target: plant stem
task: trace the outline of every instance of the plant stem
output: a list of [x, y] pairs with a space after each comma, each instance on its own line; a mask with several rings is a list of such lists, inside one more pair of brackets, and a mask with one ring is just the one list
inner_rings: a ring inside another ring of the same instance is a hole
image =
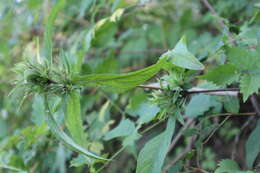
[[179, 140], [181, 137], [183, 133], [194, 121], [194, 119], [188, 119], [186, 123], [184, 125], [179, 131], [177, 135], [175, 135], [175, 136], [169, 147], [168, 152], [169, 153], [173, 148]]
[[[192, 88], [183, 92], [185, 96], [186, 95], [202, 93], [204, 93], [212, 95], [227, 96], [238, 96], [239, 92], [240, 94], [240, 89], [238, 88], [232, 88], [216, 89], [208, 89], [193, 87], [195, 88]], [[139, 85], [138, 87], [147, 89], [158, 90], [163, 90], [156, 82], [155, 84], [145, 85]]]
[[219, 126], [215, 128], [208, 137], [203, 143], [203, 145], [207, 143], [210, 139], [221, 126], [230, 118], [230, 115], [228, 116], [218, 125]]
[[247, 112], [245, 113], [230, 113], [216, 114], [210, 115], [209, 118], [213, 118], [217, 117], [226, 116], [234, 117], [239, 116], [254, 116], [257, 114], [254, 112]]
[[244, 129], [250, 124], [252, 120], [254, 120], [255, 117], [249, 117], [251, 118], [247, 118], [249, 119], [243, 124], [239, 130], [239, 131], [236, 135], [235, 137], [232, 151], [231, 158], [233, 160], [235, 159], [235, 155], [239, 152], [237, 152], [237, 148], [239, 141], [241, 135]]
[[174, 160], [170, 161], [169, 164], [167, 164], [162, 172], [165, 173], [170, 169], [172, 165], [173, 165], [183, 158], [184, 157], [185, 157], [187, 153], [189, 153], [192, 149], [193, 144], [194, 140], [196, 137], [197, 136], [193, 136], [189, 138], [189, 140], [188, 144], [183, 151], [184, 152], [182, 152], [178, 155], [176, 156]]
[[254, 93], [250, 96], [250, 100], [255, 111], [258, 117], [259, 115], [260, 117], [260, 111], [259, 104], [257, 100], [257, 95], [258, 94]]

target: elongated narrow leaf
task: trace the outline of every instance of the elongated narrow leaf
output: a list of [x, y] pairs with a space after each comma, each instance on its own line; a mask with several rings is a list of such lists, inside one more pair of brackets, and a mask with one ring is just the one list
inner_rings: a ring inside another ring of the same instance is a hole
[[145, 145], [138, 156], [136, 173], [157, 173], [161, 172], [161, 169], [163, 165], [171, 140], [175, 127], [175, 119], [171, 116], [168, 121], [166, 130], [164, 132], [153, 138], [148, 142]]
[[56, 18], [58, 12], [64, 5], [66, 1], [64, 0], [59, 0], [57, 4], [53, 7], [47, 20], [47, 23], [45, 27], [44, 38], [44, 56], [49, 60], [47, 61], [52, 62], [52, 46], [53, 48], [52, 42], [53, 28], [54, 22]]
[[250, 168], [251, 169], [254, 163], [257, 156], [259, 155], [260, 151], [260, 121], [259, 119], [256, 127], [252, 132], [249, 137], [246, 143], [246, 161], [248, 168]]
[[73, 91], [70, 92], [67, 98], [66, 109], [67, 107], [66, 116], [66, 121], [65, 123], [72, 137], [75, 141], [77, 143], [81, 145], [82, 146], [86, 146], [87, 140], [86, 142], [86, 137], [84, 133], [83, 122], [81, 116], [80, 99], [80, 95], [78, 91], [73, 90]]
[[110, 159], [107, 159], [103, 158], [88, 151], [84, 148], [78, 144], [71, 138], [65, 133], [63, 132], [57, 123], [53, 116], [50, 107], [49, 109], [48, 98], [49, 97], [45, 96], [45, 106], [47, 110], [46, 120], [49, 127], [54, 135], [61, 141], [69, 148], [74, 151], [82, 154], [88, 157], [100, 160], [102, 160], [106, 161]]
[[162, 57], [167, 57], [168, 60], [173, 64], [180, 67], [193, 70], [202, 70], [204, 69], [204, 65], [200, 63], [198, 59], [191, 53], [189, 52], [187, 48], [186, 41], [185, 37], [182, 37], [181, 39], [176, 45], [174, 49], [169, 51], [162, 55]]
[[117, 92], [123, 92], [127, 90], [131, 89], [143, 83], [147, 80], [149, 79], [161, 70], [162, 66], [164, 65], [164, 61], [159, 61], [158, 63], [143, 69], [137, 71], [124, 74], [94, 74], [82, 76], [77, 76], [72, 79], [72, 83], [77, 84], [83, 86], [91, 86], [100, 87]]

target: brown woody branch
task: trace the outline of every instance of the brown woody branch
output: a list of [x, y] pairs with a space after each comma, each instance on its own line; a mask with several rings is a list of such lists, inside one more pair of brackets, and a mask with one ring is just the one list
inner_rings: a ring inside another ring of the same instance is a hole
[[257, 94], [255, 93], [250, 96], [250, 100], [252, 104], [253, 108], [254, 108], [257, 115], [260, 116], [260, 111], [259, 104], [257, 98]]

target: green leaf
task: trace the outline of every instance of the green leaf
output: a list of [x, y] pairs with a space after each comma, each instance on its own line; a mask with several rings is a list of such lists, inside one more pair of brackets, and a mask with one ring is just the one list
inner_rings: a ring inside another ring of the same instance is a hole
[[42, 97], [39, 96], [41, 95], [36, 94], [33, 99], [32, 108], [31, 118], [32, 122], [33, 122], [37, 125], [41, 125], [44, 121], [45, 114], [44, 105], [44, 101]]
[[142, 103], [138, 106], [138, 110], [136, 110], [140, 118], [138, 119], [138, 123], [141, 124], [147, 123], [154, 119], [156, 115], [157, 115], [160, 110], [160, 108], [156, 105], [149, 101]]
[[260, 87], [260, 73], [247, 73], [249, 74], [244, 74], [241, 79], [240, 82], [240, 90], [243, 95], [243, 101], [245, 102], [251, 94], [255, 93], [256, 92], [257, 92]]
[[66, 1], [64, 0], [59, 0], [57, 4], [53, 7], [47, 20], [47, 23], [45, 27], [44, 38], [44, 53], [45, 59], [46, 57], [51, 64], [52, 62], [52, 51], [53, 45], [52, 41], [53, 29], [54, 22], [56, 18], [58, 11], [65, 5]]
[[249, 169], [250, 167], [250, 170], [253, 166], [255, 160], [259, 154], [260, 152], [260, 121], [259, 119], [258, 122], [255, 128], [251, 133], [246, 143], [246, 163]]
[[88, 157], [85, 156], [81, 154], [79, 155], [75, 158], [73, 158], [70, 162], [70, 166], [73, 167], [77, 167], [81, 166], [85, 164], [91, 164], [92, 162], [92, 160]]
[[216, 170], [214, 173], [234, 173], [240, 170], [239, 166], [238, 165], [235, 161], [227, 159], [223, 160], [219, 163], [219, 168], [217, 169]]
[[120, 124], [116, 127], [107, 133], [104, 138], [105, 140], [109, 140], [117, 137], [127, 136], [132, 134], [135, 130], [135, 124], [131, 121], [128, 119], [124, 119], [122, 120], [121, 120]]
[[185, 115], [189, 117], [196, 117], [204, 114], [204, 112], [208, 111], [212, 105], [210, 97], [212, 97], [211, 96], [203, 94], [200, 94], [193, 96], [189, 103], [188, 104], [185, 108]]
[[188, 51], [186, 44], [186, 40], [185, 37], [182, 37], [180, 41], [177, 44], [174, 49], [169, 51], [162, 55], [162, 58], [167, 57], [168, 60], [173, 64], [180, 67], [193, 70], [202, 70], [204, 69], [204, 65], [200, 63], [194, 55]]
[[89, 0], [87, 1], [81, 1], [80, 10], [79, 8], [79, 13], [78, 17], [80, 18], [84, 17], [85, 13], [86, 11], [87, 13], [87, 11], [91, 6], [94, 2], [94, 0]]
[[78, 91], [74, 90], [70, 92], [67, 97], [66, 108], [66, 119], [65, 123], [72, 137], [75, 141], [77, 143], [81, 145], [82, 146], [86, 146], [87, 142], [85, 133], [84, 132], [83, 122], [81, 116], [80, 98], [80, 94]]
[[130, 64], [134, 61], [136, 62], [140, 62], [143, 58], [143, 54], [139, 54], [125, 53], [128, 52], [132, 52], [134, 50], [147, 50], [147, 41], [145, 37], [146, 36], [140, 36], [137, 38], [129, 39], [123, 46], [121, 52], [121, 53], [119, 57], [120, 60], [120, 64], [122, 64], [122, 66], [126, 66]]
[[165, 131], [157, 136], [153, 138], [145, 144], [145, 145], [140, 152], [138, 156], [136, 173], [157, 173], [161, 172], [161, 168], [162, 168], [171, 140], [175, 127], [175, 119], [171, 116], [168, 120], [167, 127]]
[[133, 143], [141, 137], [142, 136], [138, 133], [138, 129], [136, 129], [132, 132], [133, 133], [128, 136], [124, 138], [126, 139], [123, 140], [123, 145], [124, 147], [129, 146], [134, 146], [135, 143]]
[[97, 74], [112, 73], [118, 73], [119, 69], [119, 67], [118, 60], [114, 58], [107, 58], [103, 59], [99, 62], [98, 62], [96, 66], [92, 68], [92, 69], [95, 74], [99, 73]]
[[224, 64], [226, 65], [221, 65], [215, 68], [209, 72], [201, 76], [200, 75], [200, 79], [204, 79], [212, 82], [218, 85], [224, 85], [229, 84], [237, 80], [238, 79], [238, 75], [236, 71], [236, 67], [234, 65], [230, 64]]
[[123, 92], [133, 88], [143, 83], [150, 78], [160, 71], [165, 62], [164, 60], [160, 60], [157, 64], [155, 64], [143, 69], [125, 74], [94, 74], [82, 76], [75, 76], [72, 80], [73, 83], [79, 85], [84, 86], [88, 86], [101, 87], [108, 90], [116, 92]]
[[144, 111], [140, 110], [140, 106], [143, 102], [144, 103], [148, 101], [148, 95], [142, 90], [137, 90], [137, 94], [136, 92], [134, 95], [133, 94], [129, 100], [129, 102], [125, 109], [126, 113], [134, 117], [140, 116]]
[[224, 107], [227, 112], [234, 113], [238, 113], [239, 111], [240, 106], [239, 101], [240, 100], [236, 97], [224, 96], [223, 99], [224, 99], [223, 102]]
[[227, 57], [230, 62], [235, 65], [237, 69], [242, 70], [251, 70], [251, 69], [256, 67], [259, 66], [260, 60], [260, 58], [258, 54], [259, 52], [254, 50], [250, 50], [237, 47], [233, 47], [231, 48], [227, 48]]
[[135, 117], [139, 116], [138, 123], [138, 124], [142, 124], [150, 122], [157, 114], [159, 112], [160, 108], [155, 104], [148, 100], [148, 95], [143, 91], [141, 92], [139, 92], [133, 96], [131, 98], [125, 110], [126, 110], [126, 113], [134, 117]]
[[46, 119], [48, 125], [54, 135], [69, 148], [74, 151], [82, 154], [88, 157], [100, 160], [107, 161], [110, 159], [106, 159], [99, 156], [86, 150], [86, 149], [78, 144], [71, 138], [65, 133], [62, 130], [57, 123], [52, 114], [52, 111], [49, 106], [48, 101], [48, 97], [46, 94], [44, 100], [45, 102], [45, 106], [47, 110]]

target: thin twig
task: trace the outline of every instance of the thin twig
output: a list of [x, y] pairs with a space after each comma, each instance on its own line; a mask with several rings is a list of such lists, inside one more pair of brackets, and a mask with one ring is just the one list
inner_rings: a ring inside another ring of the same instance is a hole
[[126, 115], [125, 111], [120, 108], [106, 93], [101, 90], [102, 95], [112, 104], [112, 107], [113, 105], [116, 110], [117, 108], [117, 111], [121, 113], [124, 118]]
[[[185, 96], [186, 95], [194, 94], [203, 93], [211, 95], [228, 96], [232, 96], [236, 97], [238, 96], [240, 92], [239, 88], [232, 88], [216, 89], [207, 89], [195, 87], [183, 92]], [[139, 85], [138, 87], [147, 89], [156, 90], [163, 90], [158, 83], [151, 83], [153, 84], [143, 85]]]
[[139, 85], [136, 87], [147, 89], [157, 90], [161, 90], [163, 89], [159, 86], [155, 84], [150, 84], [148, 85]]
[[240, 129], [240, 131], [238, 133], [235, 137], [235, 138], [232, 151], [231, 158], [233, 160], [235, 159], [235, 155], [237, 152], [237, 147], [239, 140], [240, 136], [242, 132], [250, 123], [254, 118], [255, 117], [250, 117], [242, 126]]
[[168, 152], [169, 153], [173, 148], [179, 140], [183, 134], [183, 133], [194, 121], [194, 119], [188, 119], [186, 123], [182, 127], [179, 131], [178, 133], [174, 138], [169, 147]]
[[[116, 153], [112, 155], [110, 159], [112, 160], [116, 158], [126, 147], [127, 146], [124, 146], [120, 148]], [[97, 170], [97, 173], [98, 173], [104, 169], [105, 167], [109, 165], [109, 163], [112, 163], [108, 161], [108, 162], [105, 163], [102, 167]]]
[[[209, 0], [202, 0], [202, 1], [207, 8], [209, 9], [213, 16], [217, 17], [219, 19], [220, 17], [216, 11], [211, 5], [208, 1]], [[223, 29], [226, 29], [227, 28], [223, 21], [222, 20], [217, 20], [219, 24], [220, 24]]]
[[158, 121], [157, 122], [145, 129], [140, 133], [142, 135], [147, 132], [149, 131], [164, 121], [166, 120], [164, 119]]
[[168, 169], [169, 170], [171, 167], [171, 166], [175, 164], [180, 160], [188, 153], [192, 150], [191, 149], [189, 146], [187, 147], [183, 150], [183, 152], [176, 156], [176, 158], [170, 162], [170, 163], [165, 166], [163, 173], [166, 173]]
[[194, 88], [189, 89], [187, 92], [187, 94], [205, 93], [208, 94], [212, 95], [227, 96], [233, 96], [237, 97], [239, 93], [239, 88], [232, 88], [216, 89], [206, 89], [194, 87]]
[[246, 116], [255, 116], [256, 114], [256, 112], [248, 112], [244, 113], [229, 113], [215, 114], [208, 116], [210, 118], [220, 117], [225, 116], [235, 117]]
[[203, 143], [203, 145], [207, 143], [210, 139], [221, 126], [231, 117], [229, 116], [228, 116], [218, 125], [219, 126], [215, 128], [208, 137]]
[[229, 31], [229, 29], [223, 21], [216, 11], [208, 1], [209, 0], [202, 0], [203, 4], [209, 9], [213, 16], [215, 16], [217, 19], [217, 21], [221, 27], [225, 30], [226, 30], [229, 40], [231, 44], [235, 45], [235, 39], [232, 38], [232, 35]]
[[183, 151], [184, 152], [182, 152], [178, 155], [176, 156], [174, 160], [173, 160], [167, 164], [162, 172], [164, 173], [168, 172], [166, 171], [171, 168], [171, 166], [178, 162], [180, 160], [188, 154], [186, 153], [188, 153], [192, 150], [193, 142], [194, 142], [196, 137], [198, 136], [196, 135], [191, 137], [190, 136], [188, 144]]

